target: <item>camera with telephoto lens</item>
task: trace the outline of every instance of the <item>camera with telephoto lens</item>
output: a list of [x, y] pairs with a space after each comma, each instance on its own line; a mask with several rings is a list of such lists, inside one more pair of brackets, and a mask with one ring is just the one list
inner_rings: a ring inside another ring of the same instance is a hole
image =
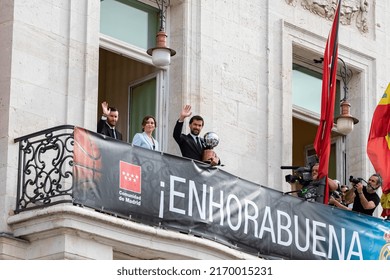
[[332, 197], [336, 199], [340, 199], [341, 197], [340, 193], [337, 191], [333, 191], [331, 194]]
[[349, 183], [350, 182], [354, 185], [358, 184], [358, 183], [362, 182], [363, 179], [361, 178], [355, 178], [351, 175], [349, 179]]

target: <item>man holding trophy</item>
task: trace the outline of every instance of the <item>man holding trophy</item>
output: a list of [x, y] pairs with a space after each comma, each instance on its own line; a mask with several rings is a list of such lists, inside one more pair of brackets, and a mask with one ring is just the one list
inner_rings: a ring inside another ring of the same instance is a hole
[[182, 131], [184, 120], [192, 114], [190, 105], [185, 105], [181, 111], [179, 118], [174, 128], [173, 134], [174, 140], [178, 143], [183, 157], [185, 157], [200, 161], [206, 162], [213, 166], [220, 165], [220, 160], [216, 154], [213, 150], [214, 147], [218, 145], [219, 141], [218, 137], [215, 133], [211, 132], [205, 134], [205, 138], [201, 138], [199, 135], [204, 125], [204, 121], [202, 117], [198, 115], [192, 116], [189, 122], [190, 133], [186, 135], [182, 133]]

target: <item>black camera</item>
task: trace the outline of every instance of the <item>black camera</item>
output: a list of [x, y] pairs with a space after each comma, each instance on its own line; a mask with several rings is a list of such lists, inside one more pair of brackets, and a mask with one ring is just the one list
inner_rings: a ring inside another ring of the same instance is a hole
[[286, 175], [285, 178], [286, 182], [291, 183], [299, 182], [302, 186], [306, 186], [309, 185], [312, 180], [311, 172], [311, 168], [307, 167], [298, 167], [294, 170], [293, 174]]
[[297, 166], [281, 166], [281, 169], [291, 169], [293, 170], [292, 174], [286, 175], [285, 178], [286, 182], [290, 183], [294, 183], [298, 182], [302, 187], [301, 189], [293, 191], [291, 192], [297, 192], [298, 197], [304, 198], [307, 201], [313, 202], [314, 201], [321, 201], [321, 197], [323, 197], [323, 189], [325, 186], [324, 178], [320, 180], [313, 180], [311, 172], [313, 167], [317, 162], [316, 157], [312, 157], [307, 161], [309, 161], [308, 165], [303, 167]]
[[341, 198], [340, 193], [337, 191], [333, 191], [331, 194], [332, 197], [336, 199], [337, 199]]
[[349, 179], [349, 183], [350, 182], [355, 185], [361, 182], [362, 182], [363, 179], [361, 178], [355, 178], [351, 175]]

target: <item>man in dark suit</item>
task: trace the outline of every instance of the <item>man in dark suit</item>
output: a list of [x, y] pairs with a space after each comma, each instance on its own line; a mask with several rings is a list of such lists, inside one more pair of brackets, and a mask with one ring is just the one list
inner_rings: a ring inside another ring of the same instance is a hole
[[119, 114], [118, 110], [114, 107], [109, 107], [107, 102], [105, 100], [102, 104], [102, 108], [103, 114], [97, 125], [97, 132], [115, 139], [122, 140], [122, 135], [116, 128], [116, 124], [118, 120]]
[[[202, 161], [203, 151], [205, 148], [204, 140], [199, 135], [204, 125], [204, 121], [202, 117], [198, 115], [192, 116], [189, 122], [190, 133], [186, 135], [182, 133], [184, 119], [192, 114], [190, 105], [185, 105], [182, 110], [174, 128], [173, 135], [174, 139], [178, 144], [181, 150], [182, 156], [196, 160]], [[210, 158], [210, 164], [214, 166], [220, 164], [220, 160], [216, 155], [212, 158]]]

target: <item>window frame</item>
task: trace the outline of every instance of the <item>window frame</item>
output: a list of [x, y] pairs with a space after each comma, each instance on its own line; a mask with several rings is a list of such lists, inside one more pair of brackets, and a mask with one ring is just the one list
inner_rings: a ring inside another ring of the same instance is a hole
[[[343, 183], [346, 179], [345, 163], [346, 164], [344, 153], [345, 141], [345, 136], [338, 134], [335, 125], [332, 130], [331, 145], [335, 144], [335, 151], [334, 149], [335, 157], [334, 166], [335, 174], [336, 179], [338, 180]], [[320, 121], [320, 114], [317, 113], [292, 103], [292, 117], [311, 124], [318, 126]], [[315, 64], [307, 59], [293, 54], [293, 59], [291, 67], [293, 69], [294, 64], [301, 66], [315, 72], [322, 73], [322, 63], [320, 67]], [[305, 145], [303, 153], [304, 153], [305, 164], [307, 164], [309, 153], [309, 151], [314, 149], [313, 144], [309, 145]], [[343, 82], [338, 75], [336, 78], [338, 80], [340, 89], [344, 86]], [[339, 91], [340, 94], [336, 95], [335, 106], [335, 113], [336, 111], [336, 106], [339, 105], [337, 101], [342, 91]], [[293, 84], [293, 79], [292, 70], [291, 72], [291, 80]], [[291, 147], [294, 151], [294, 142]], [[290, 94], [293, 94], [292, 90]]]
[[[144, 81], [152, 77], [156, 77], [156, 102], [155, 117], [158, 123], [159, 129], [156, 129], [155, 134], [156, 139], [159, 141], [161, 149], [163, 150], [167, 141], [167, 125], [166, 125], [168, 117], [168, 97], [167, 73], [167, 69], [155, 68], [155, 72], [142, 78], [132, 82], [128, 87], [128, 98], [129, 94], [130, 86], [134, 86], [136, 84]], [[99, 37], [99, 47], [111, 52], [115, 53], [148, 65], [153, 66], [152, 57], [146, 53], [146, 49], [142, 48], [109, 36], [100, 32]], [[144, 4], [148, 5], [152, 8], [158, 8], [156, 3], [143, 0], [139, 0]], [[129, 130], [127, 130], [127, 138], [130, 142], [132, 139], [132, 135], [129, 135]], [[166, 32], [169, 33], [169, 22], [167, 19]], [[127, 115], [127, 128], [130, 124], [128, 119], [130, 114]], [[166, 16], [169, 17], [170, 12], [168, 6]], [[126, 102], [129, 104], [130, 101]]]

